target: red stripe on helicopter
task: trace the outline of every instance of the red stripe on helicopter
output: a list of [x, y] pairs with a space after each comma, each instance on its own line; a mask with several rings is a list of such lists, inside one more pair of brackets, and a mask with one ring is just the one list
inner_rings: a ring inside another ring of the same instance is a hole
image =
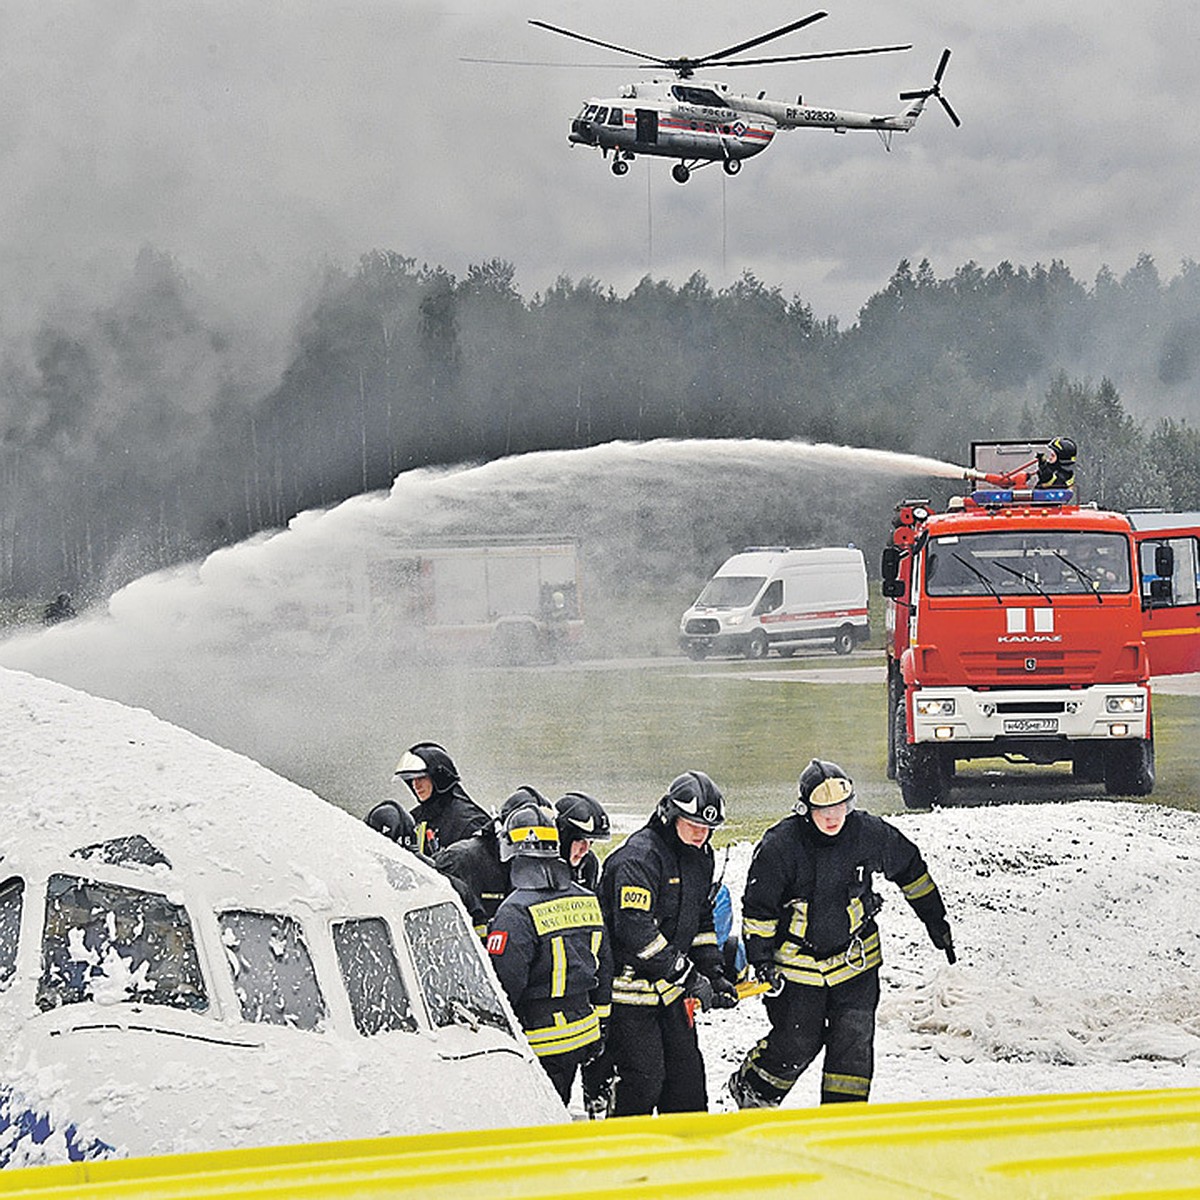
[[746, 126], [739, 135], [731, 126], [728, 133], [723, 132], [720, 127], [694, 122], [660, 118], [659, 125], [660, 130], [676, 131], [688, 133], [707, 133], [716, 136], [735, 136], [760, 139], [770, 141], [775, 132], [767, 128]]

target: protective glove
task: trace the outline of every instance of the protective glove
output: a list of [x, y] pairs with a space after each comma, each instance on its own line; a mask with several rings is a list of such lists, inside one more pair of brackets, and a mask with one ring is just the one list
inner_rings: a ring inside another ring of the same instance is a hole
[[740, 1002], [736, 986], [723, 975], [717, 975], [711, 980], [713, 991], [712, 1006], [717, 1009], [726, 1009], [735, 1007]]
[[929, 930], [931, 940], [934, 945], [945, 953], [948, 963], [953, 964], [957, 961], [951, 931], [949, 925], [944, 923], [940, 926]]
[[714, 986], [707, 976], [693, 966], [683, 984], [684, 996], [696, 1000], [703, 1011], [707, 1011], [714, 1006]]
[[768, 986], [768, 994], [773, 996], [781, 994], [785, 982], [776, 963], [771, 961], [754, 965], [753, 969], [756, 980]]

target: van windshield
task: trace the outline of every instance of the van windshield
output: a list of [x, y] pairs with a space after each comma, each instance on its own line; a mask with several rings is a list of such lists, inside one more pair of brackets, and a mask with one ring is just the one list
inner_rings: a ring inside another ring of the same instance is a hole
[[718, 576], [709, 581], [695, 603], [695, 607], [726, 608], [738, 608], [748, 606], [756, 597], [766, 581], [766, 577]]

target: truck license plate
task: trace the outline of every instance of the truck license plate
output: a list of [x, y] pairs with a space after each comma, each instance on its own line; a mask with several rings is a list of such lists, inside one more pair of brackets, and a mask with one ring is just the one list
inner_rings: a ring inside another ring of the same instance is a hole
[[1004, 733], [1054, 733], [1058, 731], [1058, 719], [1054, 717], [1041, 717], [1039, 718], [1017, 718], [1004, 720]]

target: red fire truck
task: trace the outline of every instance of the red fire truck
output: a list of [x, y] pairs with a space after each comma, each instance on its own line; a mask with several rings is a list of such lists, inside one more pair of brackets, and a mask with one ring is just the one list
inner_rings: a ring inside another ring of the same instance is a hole
[[1200, 670], [1200, 607], [1197, 592], [1199, 514], [1138, 513], [1127, 515], [1078, 504], [1071, 489], [1029, 486], [1028, 470], [1039, 443], [993, 442], [972, 445], [972, 494], [952, 499], [947, 512], [934, 513], [926, 501], [907, 501], [898, 506], [891, 543], [883, 551], [883, 591], [887, 601], [889, 777], [898, 780], [906, 808], [925, 808], [945, 800], [960, 761], [985, 758], [1041, 764], [1070, 762], [1077, 782], [1103, 784], [1108, 794], [1145, 796], [1153, 790], [1155, 771], [1150, 676]]

